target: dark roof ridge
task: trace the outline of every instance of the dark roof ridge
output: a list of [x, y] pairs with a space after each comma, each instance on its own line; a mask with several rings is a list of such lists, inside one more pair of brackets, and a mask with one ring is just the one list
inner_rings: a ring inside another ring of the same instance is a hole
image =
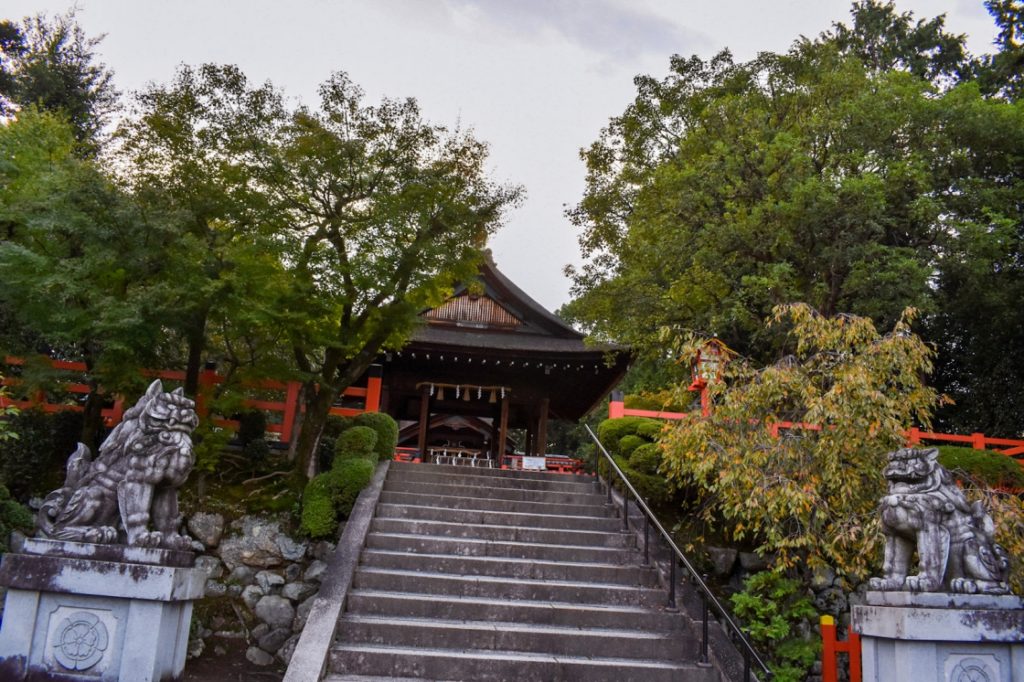
[[491, 286], [503, 293], [515, 303], [529, 319], [523, 322], [532, 322], [548, 333], [558, 337], [567, 338], [583, 339], [584, 335], [576, 330], [556, 315], [549, 311], [519, 287], [498, 269], [490, 249], [485, 249], [483, 253], [484, 259], [480, 269], [484, 279], [489, 281]]

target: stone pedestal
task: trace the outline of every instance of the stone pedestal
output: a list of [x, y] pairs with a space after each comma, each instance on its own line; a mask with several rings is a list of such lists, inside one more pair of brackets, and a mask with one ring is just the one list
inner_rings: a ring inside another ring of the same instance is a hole
[[8, 587], [0, 639], [0, 680], [29, 680], [154, 682], [180, 679], [184, 668], [193, 601], [203, 596], [206, 572], [195, 567], [192, 553], [119, 546], [31, 539], [4, 557], [0, 566], [0, 584]]
[[863, 675], [864, 682], [1024, 682], [1024, 601], [1018, 597], [939, 593], [867, 592], [865, 605], [855, 605], [852, 610], [852, 628], [861, 635]]

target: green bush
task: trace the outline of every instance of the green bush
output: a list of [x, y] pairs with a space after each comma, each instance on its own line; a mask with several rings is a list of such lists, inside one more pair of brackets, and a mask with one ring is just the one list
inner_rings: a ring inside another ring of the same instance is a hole
[[630, 455], [628, 461], [630, 467], [634, 470], [641, 473], [649, 475], [656, 475], [662, 460], [662, 452], [658, 445], [653, 443], [647, 443], [636, 448]]
[[377, 435], [373, 429], [365, 426], [352, 426], [343, 432], [336, 440], [334, 451], [334, 462], [336, 463], [342, 460], [360, 458], [376, 461], [377, 457], [375, 450]]
[[246, 443], [243, 448], [243, 452], [249, 463], [255, 466], [264, 462], [270, 453], [270, 444], [263, 438], [256, 438]]
[[329, 469], [333, 460], [337, 438], [347, 429], [354, 425], [354, 418], [335, 415], [328, 415], [320, 438], [317, 456], [320, 471]]
[[800, 682], [817, 659], [821, 643], [813, 637], [806, 639], [801, 634], [801, 624], [806, 623], [813, 624], [818, 615], [800, 582], [773, 571], [767, 571], [751, 575], [744, 583], [744, 590], [733, 595], [731, 599], [736, 615], [741, 619], [743, 629], [762, 650], [770, 654], [773, 679], [782, 682]]
[[7, 488], [0, 484], [0, 553], [6, 552], [9, 548], [9, 539], [12, 532], [16, 530], [26, 533], [32, 532], [34, 525], [33, 516], [27, 508], [12, 499]]
[[648, 441], [638, 435], [630, 434], [621, 438], [618, 443], [617, 447], [614, 452], [619, 455], [628, 458], [634, 450], [643, 445], [648, 444]]
[[63, 459], [57, 456], [54, 433], [55, 420], [53, 415], [49, 415], [38, 409], [31, 409], [20, 412], [9, 419], [8, 424], [10, 432], [16, 434], [16, 438], [0, 440], [0, 484], [6, 485], [10, 494], [17, 499], [26, 499], [33, 494], [47, 492], [39, 488], [43, 483], [41, 474], [54, 469], [59, 469], [62, 461], [72, 454], [74, 447], [63, 454]]
[[350, 513], [358, 495], [369, 483], [374, 473], [375, 465], [373, 461], [362, 458], [341, 460], [333, 470], [339, 476], [339, 488], [335, 500], [335, 506], [339, 515], [347, 518]]
[[1024, 467], [1011, 457], [992, 451], [953, 446], [940, 446], [939, 463], [954, 474], [960, 471], [993, 487], [1024, 488]]
[[397, 422], [391, 417], [385, 413], [375, 412], [369, 412], [358, 415], [355, 419], [356, 425], [370, 428], [375, 431], [377, 440], [374, 448], [378, 461], [386, 461], [393, 458], [398, 439], [399, 431]]
[[338, 472], [332, 470], [314, 477], [306, 486], [303, 494], [300, 526], [300, 530], [311, 538], [325, 538], [335, 536], [338, 525], [338, 518], [335, 506], [335, 497], [340, 486], [338, 481], [339, 477]]
[[[615, 448], [623, 437], [629, 435], [640, 435], [648, 440], [656, 440], [661, 429], [661, 421], [643, 417], [625, 417], [616, 419], [607, 419], [598, 424], [598, 437], [607, 448]], [[654, 435], [646, 436], [640, 433], [641, 430]]]

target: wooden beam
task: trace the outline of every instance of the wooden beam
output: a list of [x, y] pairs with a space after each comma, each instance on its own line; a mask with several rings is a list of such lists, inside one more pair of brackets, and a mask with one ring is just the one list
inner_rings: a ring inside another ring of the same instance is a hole
[[501, 402], [501, 410], [499, 422], [498, 449], [499, 458], [503, 458], [505, 453], [508, 430], [508, 423], [510, 396], [506, 393]]
[[421, 388], [420, 405], [420, 411], [419, 428], [417, 446], [422, 461], [426, 463], [427, 459], [426, 447], [427, 443], [427, 433], [429, 426], [430, 408], [430, 400], [429, 389], [426, 385]]
[[536, 454], [539, 456], [545, 456], [547, 444], [548, 417], [550, 402], [550, 398], [546, 397], [540, 403], [540, 413], [538, 417], [538, 423], [536, 441]]

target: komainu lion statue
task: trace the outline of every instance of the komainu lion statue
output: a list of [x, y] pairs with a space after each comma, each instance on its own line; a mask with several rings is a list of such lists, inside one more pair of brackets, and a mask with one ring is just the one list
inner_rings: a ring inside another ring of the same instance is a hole
[[157, 379], [135, 406], [126, 411], [123, 418], [100, 447], [99, 457], [94, 460], [88, 447], [82, 443], [68, 459], [65, 484], [46, 497], [37, 517], [40, 536], [53, 539], [97, 543], [125, 543], [129, 545], [180, 550], [189, 548], [190, 541], [178, 532], [181, 520], [178, 511], [177, 490], [185, 481], [194, 463], [191, 434], [198, 422], [193, 401], [185, 397], [180, 389], [164, 393], [161, 382]]
[[[883, 577], [870, 579], [869, 588], [877, 590], [936, 591], [996, 594], [1009, 593], [1007, 582], [1009, 564], [1006, 551], [994, 541], [994, 523], [981, 502], [969, 504], [949, 473], [937, 461], [937, 448], [921, 449], [906, 448], [891, 452], [884, 473], [889, 485], [888, 494], [881, 499], [880, 510], [885, 543]], [[918, 559], [918, 574], [908, 575], [915, 548]]]

